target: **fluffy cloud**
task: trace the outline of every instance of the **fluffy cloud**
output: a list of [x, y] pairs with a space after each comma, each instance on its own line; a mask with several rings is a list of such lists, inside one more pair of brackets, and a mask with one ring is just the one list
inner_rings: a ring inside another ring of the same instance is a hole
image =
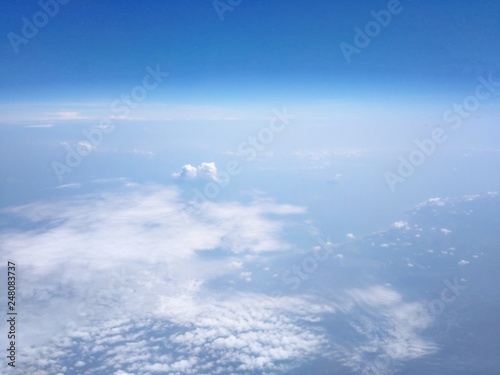
[[176, 301], [166, 296], [155, 313], [156, 314], [186, 328], [181, 333], [173, 334], [168, 341], [178, 345], [178, 351], [186, 353], [195, 353], [202, 348], [205, 355], [205, 361], [216, 361], [235, 372], [258, 371], [264, 372], [288, 368], [292, 362], [300, 358], [317, 356], [326, 341], [323, 334], [302, 323], [318, 313], [333, 313], [333, 308], [325, 304], [318, 304], [303, 298], [294, 298], [288, 297], [272, 298], [257, 294], [237, 295], [228, 299], [220, 300], [184, 298]]
[[399, 229], [403, 229], [408, 230], [409, 228], [408, 223], [405, 221], [395, 221], [392, 226], [395, 228]]
[[[117, 362], [124, 366], [114, 370], [137, 374], [161, 372], [164, 367], [174, 373], [204, 372], [212, 364], [199, 358], [201, 347], [188, 340], [190, 329], [199, 341], [206, 335], [214, 362], [223, 354], [239, 370], [280, 368], [275, 363], [312, 356], [322, 341], [321, 337], [300, 326], [300, 319], [288, 315], [309, 315], [310, 302], [298, 299], [285, 309], [256, 295], [222, 300], [219, 291], [210, 291], [209, 283], [240, 268], [248, 254], [287, 250], [291, 246], [279, 238], [286, 226], [278, 217], [305, 212], [301, 207], [276, 204], [266, 198], [245, 205], [229, 201], [223, 204], [207, 203], [195, 211], [188, 210], [176, 189], [157, 186], [133, 186], [120, 191], [80, 196], [68, 201], [38, 202], [8, 209], [6, 213], [30, 224], [37, 230], [3, 232], [0, 240], [7, 250], [3, 255], [23, 266], [23, 276], [19, 285], [19, 297], [23, 299], [24, 308], [21, 359], [32, 366], [28, 372], [64, 373], [64, 368], [80, 368], [79, 372], [86, 373], [86, 364], [91, 363], [94, 370], [114, 367]], [[184, 348], [171, 358], [155, 355], [148, 334], [154, 331], [154, 327], [143, 323], [152, 313], [157, 324], [178, 327], [178, 333], [171, 335], [170, 345]], [[213, 331], [222, 323], [228, 334], [214, 336]], [[118, 318], [122, 322], [111, 331], [105, 328]], [[249, 283], [252, 274], [246, 271], [240, 274]], [[251, 331], [259, 332], [259, 325], [263, 325], [259, 341]], [[73, 358], [74, 351], [86, 353], [84, 357]], [[224, 257], [209, 254], [224, 250]], [[184, 357], [188, 348], [191, 357]]]
[[444, 206], [446, 203], [447, 199], [445, 198], [437, 197], [433, 197], [435, 198], [431, 198], [424, 202], [422, 205], [435, 206]]
[[92, 373], [109, 373], [109, 369], [116, 369], [118, 374], [146, 375], [159, 373], [186, 374], [213, 373], [257, 373], [267, 374], [288, 371], [300, 363], [321, 356], [327, 341], [324, 334], [309, 322], [318, 322], [312, 316], [332, 313], [334, 309], [326, 304], [318, 304], [302, 297], [292, 298], [288, 297], [272, 298], [257, 294], [237, 294], [228, 298], [194, 294], [189, 296], [177, 297], [166, 294], [161, 295], [152, 312], [146, 319], [129, 318], [111, 319], [96, 326], [77, 327], [79, 333], [83, 330], [88, 334], [84, 337], [69, 330], [67, 339], [60, 339], [49, 345], [39, 347], [31, 352], [28, 361], [46, 374], [55, 373], [64, 369], [80, 373], [82, 369], [75, 362], [75, 358], [92, 358]]
[[[305, 213], [303, 208], [274, 202], [261, 197], [245, 204], [234, 202], [207, 202], [196, 210], [190, 210], [176, 188], [149, 185], [125, 187], [118, 191], [84, 195], [65, 201], [39, 202], [7, 209], [7, 213], [29, 224], [26, 231], [5, 231], [0, 237], [5, 257], [16, 261], [24, 269], [19, 284], [19, 297], [23, 299], [23, 329], [19, 362], [27, 365], [26, 372], [40, 375], [63, 373], [97, 374], [101, 373], [147, 375], [166, 373], [179, 374], [217, 373], [285, 373], [307, 362], [320, 358], [334, 361], [359, 373], [388, 373], [400, 362], [431, 353], [436, 347], [421, 337], [420, 332], [429, 324], [430, 318], [424, 315], [420, 304], [406, 302], [398, 292], [386, 286], [351, 289], [330, 294], [327, 302], [319, 294], [270, 297], [268, 287], [256, 288], [261, 275], [251, 265], [261, 262], [273, 267], [264, 255], [293, 248], [281, 238], [289, 216]], [[341, 336], [327, 321], [346, 328]], [[222, 282], [231, 276], [243, 286]]]
[[217, 181], [217, 168], [214, 162], [207, 163], [203, 162], [198, 167], [187, 164], [183, 166], [180, 173], [173, 173], [172, 176], [174, 179], [191, 180], [195, 180], [197, 179], [202, 180]]

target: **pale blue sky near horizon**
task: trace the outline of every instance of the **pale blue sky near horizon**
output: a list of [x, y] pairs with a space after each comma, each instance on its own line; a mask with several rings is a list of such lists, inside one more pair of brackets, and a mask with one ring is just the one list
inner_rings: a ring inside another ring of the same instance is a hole
[[[391, 375], [417, 373], [485, 373], [499, 370], [496, 326], [499, 298], [493, 287], [498, 277], [498, 193], [500, 189], [500, 48], [500, 1], [447, 0], [431, 2], [418, 0], [274, 0], [152, 0], [141, 3], [129, 0], [16, 0], [0, 4], [0, 270], [7, 278], [7, 261], [16, 262], [19, 309], [17, 373], [148, 375], [154, 373], [334, 373]], [[384, 16], [388, 23], [364, 46], [359, 46], [359, 30], [369, 33]], [[355, 45], [358, 51], [345, 58], [341, 45]], [[221, 17], [213, 3], [232, 7]], [[28, 36], [32, 21], [40, 25]], [[4, 319], [0, 331], [9, 332]], [[5, 334], [1, 347], [8, 348]]]
[[[274, 110], [285, 109], [296, 118], [264, 149], [261, 164], [250, 162], [248, 184], [256, 183], [261, 168], [288, 170], [307, 180], [305, 169], [319, 168], [319, 180], [327, 180], [342, 172], [349, 181], [349, 165], [362, 166], [351, 179], [360, 187], [359, 196], [366, 195], [372, 183], [379, 187], [387, 205], [394, 200], [384, 181], [384, 171], [397, 169], [399, 156], [407, 156], [415, 147], [415, 140], [429, 139], [435, 126], [446, 128], [447, 139], [401, 188], [412, 203], [436, 191], [428, 181], [440, 181], [440, 176], [450, 175], [445, 186], [458, 194], [470, 192], [477, 182], [493, 190], [497, 184], [495, 166], [490, 162], [498, 156], [500, 74], [499, 70], [500, 52], [495, 46], [500, 37], [500, 8], [496, 1], [444, 1], [433, 4], [407, 0], [375, 1], [243, 1], [220, 18], [211, 1], [133, 2], [89, 1], [63, 4], [40, 1], [3, 3], [0, 15], [0, 35], [4, 35], [0, 51], [0, 117], [2, 178], [18, 199], [18, 183], [27, 191], [26, 178], [36, 170], [37, 182], [31, 189], [61, 185], [50, 166], [53, 161], [64, 161], [66, 151], [62, 144], [78, 145], [84, 130], [96, 128], [102, 120], [111, 119], [117, 129], [105, 137], [97, 149], [61, 183], [83, 183], [96, 176], [126, 174], [129, 161], [138, 167], [125, 177], [163, 181], [186, 164], [217, 161], [219, 169], [241, 143], [267, 126]], [[364, 30], [374, 20], [373, 11], [385, 13], [395, 6], [398, 10], [376, 36], [347, 61], [340, 47], [341, 43], [355, 44], [356, 27]], [[462, 126], [454, 131], [442, 116], [474, 95], [482, 77], [489, 81], [493, 93], [462, 117]], [[29, 39], [13, 48], [12, 33], [23, 36], [23, 25], [46, 7], [40, 4], [59, 4], [56, 14]], [[141, 102], [123, 113], [112, 103], [119, 100], [119, 109], [153, 69], [165, 74]], [[474, 180], [459, 172], [462, 161], [477, 176]], [[478, 168], [468, 161], [482, 159]], [[358, 155], [354, 161], [344, 157], [350, 154]]]

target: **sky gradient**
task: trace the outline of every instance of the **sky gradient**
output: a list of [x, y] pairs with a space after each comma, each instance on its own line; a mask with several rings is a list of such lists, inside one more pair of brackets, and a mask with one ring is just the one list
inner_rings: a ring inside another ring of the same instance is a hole
[[10, 2], [2, 6], [0, 21], [3, 38], [0, 67], [1, 99], [5, 101], [48, 100], [73, 100], [86, 102], [111, 99], [134, 86], [143, 76], [146, 67], [159, 65], [170, 74], [167, 84], [155, 91], [154, 100], [187, 103], [225, 103], [239, 100], [248, 103], [259, 100], [316, 99], [410, 97], [417, 94], [425, 96], [466, 92], [478, 75], [497, 69], [500, 56], [498, 49], [500, 9], [495, 1], [444, 1], [430, 4], [416, 1], [401, 1], [387, 25], [358, 53], [353, 54], [349, 64], [339, 46], [343, 42], [354, 45], [355, 28], [365, 29], [366, 24], [374, 19], [370, 12], [386, 10], [391, 2], [384, 1], [334, 2], [321, 0], [310, 3], [299, 1], [244, 1], [223, 14], [223, 22], [211, 1], [176, 1], [167, 3], [155, 0], [141, 5], [134, 2], [89, 1], [60, 4], [57, 12], [25, 43], [11, 43], [12, 32], [23, 38], [23, 16], [29, 21], [43, 8], [36, 2]]
[[[99, 0], [16, 0], [0, 4], [0, 278], [6, 281], [9, 262], [16, 263], [19, 318], [17, 345], [18, 374], [151, 375], [157, 373], [182, 374], [416, 374], [499, 373], [498, 336], [499, 294], [490, 286], [498, 284], [499, 247], [500, 135], [500, 1], [342, 0], [179, 0], [123, 1]], [[2, 318], [0, 332], [8, 333], [12, 324]], [[13, 346], [2, 333], [0, 348]]]

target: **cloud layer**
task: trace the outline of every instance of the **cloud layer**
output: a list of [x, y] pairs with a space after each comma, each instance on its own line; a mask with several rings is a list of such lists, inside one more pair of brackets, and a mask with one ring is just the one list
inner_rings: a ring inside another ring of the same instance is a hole
[[[422, 305], [406, 302], [398, 292], [386, 285], [340, 291], [326, 301], [319, 295], [290, 295], [271, 297], [247, 268], [247, 264], [269, 263], [268, 254], [292, 250], [293, 246], [282, 239], [290, 217], [306, 213], [301, 207], [275, 203], [271, 200], [260, 198], [245, 204], [235, 202], [215, 203], [207, 202], [194, 210], [182, 200], [180, 192], [175, 188], [153, 185], [130, 185], [119, 190], [79, 196], [65, 201], [40, 202], [9, 208], [5, 213], [16, 217], [26, 229], [6, 231], [0, 238], [4, 257], [15, 260], [23, 271], [19, 281], [19, 296], [23, 301], [23, 322], [21, 359], [29, 373], [39, 375], [65, 373], [99, 374], [103, 373], [147, 375], [159, 373], [183, 374], [216, 373], [285, 373], [308, 362], [322, 358], [360, 373], [391, 373], [398, 362], [432, 353], [436, 348], [420, 336], [432, 319], [421, 314]], [[237, 286], [232, 280], [241, 280], [246, 287]], [[335, 329], [338, 325], [345, 327], [342, 332]]]

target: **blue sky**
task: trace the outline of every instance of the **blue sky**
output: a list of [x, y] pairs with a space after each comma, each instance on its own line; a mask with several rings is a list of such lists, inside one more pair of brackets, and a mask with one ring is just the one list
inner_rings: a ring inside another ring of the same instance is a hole
[[[497, 120], [500, 110], [497, 98], [500, 92], [499, 49], [495, 47], [500, 36], [500, 7], [496, 1], [442, 1], [432, 3], [406, 0], [376, 1], [232, 1], [233, 6], [220, 17], [212, 1], [150, 1], [143, 5], [133, 1], [49, 1], [7, 2], [0, 13], [0, 34], [4, 35], [0, 63], [0, 122], [5, 125], [43, 126], [55, 124], [67, 128], [68, 133], [58, 130], [45, 138], [33, 132], [43, 132], [44, 126], [30, 133], [36, 143], [62, 151], [60, 144], [72, 129], [98, 125], [104, 118], [122, 122], [155, 121], [167, 124], [173, 145], [199, 152], [204, 148], [190, 146], [212, 144], [212, 151], [226, 152], [235, 148], [240, 140], [252, 133], [252, 125], [265, 123], [275, 108], [286, 108], [296, 116], [294, 132], [282, 137], [288, 141], [272, 146], [285, 152], [336, 147], [361, 147], [403, 149], [412, 148], [415, 137], [429, 137], [433, 127], [451, 125], [442, 121], [444, 115], [476, 92], [480, 77], [494, 82], [493, 94], [478, 103], [478, 108], [462, 117], [464, 125], [459, 131], [449, 130], [450, 140], [444, 147], [480, 147], [497, 148]], [[153, 87], [142, 101], [125, 110], [122, 103], [145, 79]], [[391, 15], [385, 26], [380, 26], [365, 47], [355, 43], [359, 29], [368, 34], [377, 17], [386, 18]], [[5, 153], [9, 154], [15, 135], [4, 133]], [[358, 46], [357, 52], [346, 57], [340, 45]], [[156, 145], [165, 139], [150, 137], [147, 152], [153, 152]], [[27, 35], [26, 23], [40, 24], [32, 36]], [[142, 137], [132, 132], [124, 137], [130, 145]], [[151, 81], [151, 71], [161, 71], [160, 81]], [[118, 137], [124, 132], [107, 138], [106, 147]], [[52, 9], [53, 16], [48, 17], [43, 9]], [[197, 163], [214, 159], [197, 157]], [[80, 132], [74, 131], [76, 139], [82, 138]]]
[[[376, 174], [397, 168], [399, 155], [409, 155], [416, 139], [428, 138], [435, 126], [446, 128], [448, 139], [439, 149], [467, 148], [497, 151], [500, 81], [498, 40], [500, 36], [500, 7], [496, 1], [442, 1], [432, 3], [406, 0], [396, 1], [242, 1], [220, 19], [212, 1], [150, 1], [144, 4], [128, 1], [50, 2], [6, 2], [0, 15], [0, 34], [4, 35], [0, 63], [0, 124], [29, 126], [21, 131], [1, 126], [2, 157], [35, 166], [54, 184], [58, 182], [50, 171], [51, 161], [65, 159], [64, 142], [76, 144], [81, 140], [83, 130], [98, 127], [101, 121], [109, 119], [121, 129], [100, 144], [100, 151], [88, 159], [104, 166], [108, 155], [120, 152], [137, 155], [162, 155], [170, 161], [168, 175], [183, 165], [222, 160], [237, 148], [240, 142], [266, 126], [273, 110], [285, 108], [295, 116], [293, 126], [265, 151], [288, 157], [312, 153], [329, 157], [345, 152], [372, 155], [374, 150], [390, 151], [389, 159]], [[478, 108], [462, 117], [463, 126], [457, 131], [443, 121], [443, 115], [475, 93], [479, 77], [495, 81], [494, 94], [479, 102]], [[359, 29], [367, 31], [375, 19], [373, 13], [386, 14], [393, 11], [389, 22], [348, 60], [340, 47], [343, 42], [353, 46]], [[167, 71], [148, 93], [146, 99], [123, 112], [123, 99], [142, 83], [151, 70]], [[26, 22], [43, 22], [43, 4], [58, 4], [57, 12], [31, 37], [23, 36]], [[2, 167], [9, 179], [25, 170], [16, 163]], [[67, 178], [74, 182], [85, 180], [78, 170]], [[12, 46], [13, 34], [28, 38]], [[496, 174], [486, 167], [481, 175], [490, 179]], [[123, 125], [141, 123], [140, 127], [129, 128]], [[147, 121], [157, 123], [148, 129]]]
[[0, 20], [3, 39], [0, 64], [1, 98], [5, 101], [24, 101], [28, 99], [92, 101], [112, 98], [141, 79], [146, 66], [159, 64], [171, 74], [168, 83], [155, 93], [155, 99], [183, 102], [254, 102], [260, 100], [282, 100], [293, 97], [305, 100], [349, 98], [353, 100], [371, 98], [430, 96], [465, 92], [479, 74], [497, 65], [500, 53], [496, 46], [500, 33], [500, 8], [496, 1], [446, 1], [427, 3], [416, 1], [401, 1], [399, 6], [402, 11], [394, 15], [389, 23], [361, 53], [352, 56], [352, 62], [348, 64], [339, 47], [342, 42], [353, 43], [355, 27], [363, 28], [372, 19], [371, 10], [379, 11], [388, 8], [388, 1], [273, 1], [244, 1], [226, 14], [222, 23], [210, 1], [150, 1], [144, 4], [128, 1], [119, 2], [103, 1], [70, 2], [60, 6], [59, 12], [26, 44], [20, 44], [16, 55], [7, 36], [11, 31], [21, 36], [22, 16], [30, 20], [41, 9], [37, 2], [10, 2], [3, 5]]
[[[458, 356], [473, 373], [485, 373], [480, 366], [499, 366], [485, 334], [499, 300], [489, 289], [496, 271], [498, 240], [496, 228], [500, 185], [500, 68], [500, 5], [499, 1], [344, 0], [176, 0], [117, 1], [94, 0], [10, 0], [0, 5], [0, 238], [0, 274], [8, 258], [19, 264], [19, 292], [22, 314], [19, 362], [23, 373], [112, 373], [116, 375], [163, 373], [320, 373], [314, 367], [336, 372], [390, 375], [398, 373], [438, 373]], [[445, 306], [441, 317], [428, 308], [442, 301], [443, 285], [454, 279], [470, 285], [470, 293]], [[454, 350], [458, 347], [466, 349], [475, 334], [488, 355], [469, 361], [477, 352]], [[455, 331], [447, 330], [455, 312], [469, 322]], [[221, 15], [214, 5], [231, 9]]]

